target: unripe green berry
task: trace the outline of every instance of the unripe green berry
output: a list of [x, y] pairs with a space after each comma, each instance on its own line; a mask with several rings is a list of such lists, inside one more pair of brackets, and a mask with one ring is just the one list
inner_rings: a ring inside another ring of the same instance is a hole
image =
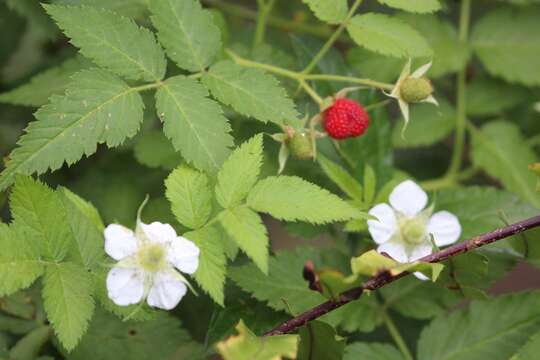
[[290, 152], [295, 158], [303, 160], [313, 158], [314, 153], [311, 139], [308, 133], [304, 131], [296, 131], [288, 141], [287, 144], [289, 148]]
[[433, 87], [430, 80], [426, 78], [413, 78], [409, 77], [403, 81], [400, 87], [400, 94], [403, 100], [409, 103], [413, 103], [422, 101], [429, 97], [433, 92]]

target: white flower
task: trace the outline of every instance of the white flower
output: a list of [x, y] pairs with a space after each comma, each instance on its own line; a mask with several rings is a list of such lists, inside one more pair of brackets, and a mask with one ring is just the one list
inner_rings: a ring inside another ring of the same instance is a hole
[[[431, 208], [425, 209], [428, 201], [427, 195], [414, 181], [408, 180], [396, 185], [389, 198], [390, 205], [384, 203], [376, 204], [368, 213], [379, 220], [368, 220], [368, 229], [373, 239], [378, 245], [377, 252], [386, 253], [395, 260], [402, 263], [412, 262], [432, 253], [433, 247], [431, 240], [432, 234], [435, 244], [439, 247], [454, 243], [459, 239], [461, 232], [461, 226], [456, 216], [447, 211], [440, 211], [433, 214]], [[414, 274], [421, 278], [426, 278], [421, 274]]]
[[145, 224], [138, 220], [135, 232], [123, 226], [116, 224], [108, 225], [104, 232], [106, 253], [119, 262], [109, 271], [106, 282], [109, 297], [116, 305], [125, 306], [138, 303], [145, 299], [150, 306], [168, 310], [173, 309], [180, 301], [187, 291], [189, 284], [179, 271], [189, 274], [193, 274], [197, 270], [199, 262], [199, 248], [192, 242], [176, 234], [171, 225], [158, 222]]
[[[407, 125], [409, 121], [409, 102], [404, 99], [403, 95], [402, 86], [406, 80], [411, 79], [422, 79], [429, 69], [433, 63], [430, 62], [421, 66], [417, 69], [411, 74], [411, 62], [410, 58], [402, 70], [402, 71], [390, 94], [387, 95], [398, 100], [399, 106], [405, 121], [405, 125]], [[427, 102], [438, 106], [438, 103], [434, 97], [430, 94], [417, 102]]]

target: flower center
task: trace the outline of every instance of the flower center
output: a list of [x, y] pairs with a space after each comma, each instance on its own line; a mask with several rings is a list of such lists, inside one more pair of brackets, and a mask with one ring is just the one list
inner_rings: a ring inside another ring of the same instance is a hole
[[424, 221], [418, 218], [413, 218], [411, 219], [407, 219], [402, 221], [400, 225], [401, 229], [401, 233], [405, 241], [410, 244], [419, 244], [425, 241], [426, 229]]
[[144, 270], [151, 272], [156, 272], [161, 270], [167, 266], [166, 256], [166, 252], [164, 247], [160, 244], [149, 244], [141, 247], [137, 254], [137, 258], [140, 265]]

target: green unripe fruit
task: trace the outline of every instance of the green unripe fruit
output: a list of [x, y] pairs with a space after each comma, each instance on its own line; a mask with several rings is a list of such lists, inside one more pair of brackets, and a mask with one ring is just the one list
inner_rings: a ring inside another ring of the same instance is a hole
[[296, 131], [288, 141], [287, 144], [290, 152], [295, 158], [303, 160], [313, 158], [314, 154], [313, 149], [311, 138], [306, 132], [302, 131]]
[[409, 77], [403, 81], [400, 87], [400, 94], [403, 100], [409, 103], [413, 103], [422, 101], [429, 97], [433, 92], [433, 87], [429, 79], [425, 78], [411, 78]]

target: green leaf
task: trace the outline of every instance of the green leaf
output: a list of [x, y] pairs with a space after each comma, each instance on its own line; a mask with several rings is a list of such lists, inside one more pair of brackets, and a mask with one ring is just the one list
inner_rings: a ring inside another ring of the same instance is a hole
[[236, 267], [229, 268], [228, 272], [228, 276], [243, 289], [252, 294], [256, 298], [261, 301], [267, 302], [270, 307], [276, 310], [284, 310], [289, 311], [289, 307], [293, 314], [297, 314], [306, 310], [325, 301], [325, 298], [319, 293], [309, 289], [307, 281], [303, 279], [302, 274], [305, 260], [312, 260], [317, 255], [312, 251], [306, 251], [306, 249], [299, 248], [294, 251], [288, 252], [286, 251], [278, 252], [276, 256], [270, 257], [268, 275], [266, 275], [258, 269], [252, 264]]
[[448, 101], [443, 98], [438, 98], [439, 106], [425, 103], [415, 104], [410, 108], [411, 113], [410, 117], [411, 119], [405, 132], [403, 138], [401, 126], [394, 126], [392, 139], [395, 146], [401, 148], [427, 146], [437, 143], [447, 137], [455, 127], [456, 119], [456, 111]]
[[202, 80], [204, 84], [211, 92], [213, 96], [221, 102], [231, 107], [239, 113], [248, 117], [252, 117], [265, 123], [269, 121], [279, 125], [295, 123], [298, 114], [293, 103], [275, 77], [257, 69], [246, 69], [230, 61], [221, 61], [210, 68], [209, 72], [204, 74]]
[[[198, 345], [192, 341], [188, 333], [181, 326], [181, 322], [176, 318], [161, 311], [153, 320], [141, 322], [129, 321], [123, 321], [102, 311], [96, 311], [88, 330], [78, 346], [66, 356], [68, 360], [85, 360], [89, 359], [112, 360], [117, 360], [119, 357], [132, 360], [161, 359], [173, 359], [176, 355], [180, 359], [200, 359], [189, 355], [182, 356], [181, 351], [186, 345]], [[106, 346], [103, 345], [106, 338]]]
[[163, 168], [167, 170], [171, 170], [178, 166], [181, 162], [182, 158], [179, 152], [176, 152], [170, 140], [166, 137], [162, 131], [158, 130], [150, 130], [144, 132], [138, 136], [138, 140], [134, 147], [134, 155], [138, 162], [152, 168]]
[[104, 227], [98, 212], [93, 205], [87, 202], [66, 188], [60, 188], [59, 195], [65, 210], [67, 223], [72, 234], [71, 238], [74, 239], [68, 251], [67, 257], [75, 262], [82, 263], [86, 269], [92, 270], [99, 266], [104, 257], [104, 234], [103, 236]]
[[18, 176], [11, 196], [10, 203], [15, 226], [20, 228], [33, 244], [39, 248], [39, 254], [48, 260], [56, 261], [60, 261], [64, 259], [73, 240], [62, 202], [58, 194], [44, 184], [29, 177], [22, 176]]
[[27, 334], [16, 343], [10, 350], [10, 359], [19, 360], [29, 360], [36, 359], [43, 345], [49, 340], [50, 334], [50, 327], [45, 325], [36, 328]]
[[529, 340], [510, 360], [521, 360], [534, 359], [540, 352], [540, 331], [538, 331], [533, 335], [531, 336]]
[[382, 4], [394, 8], [406, 11], [418, 13], [432, 13], [441, 9], [441, 6], [438, 0], [377, 0]]
[[463, 360], [476, 359], [505, 360], [510, 358], [513, 353], [527, 341], [529, 335], [540, 328], [540, 305], [538, 293], [532, 292], [504, 296], [488, 301], [474, 301], [468, 309], [457, 310], [448, 315], [444, 314], [433, 320], [422, 332], [418, 345], [418, 360], [434, 359], [441, 360], [459, 359]]
[[65, 90], [70, 81], [72, 76], [77, 72], [89, 67], [90, 63], [80, 56], [68, 59], [58, 66], [47, 69], [39, 73], [30, 79], [30, 81], [12, 90], [0, 94], [0, 102], [8, 103], [16, 105], [39, 107], [46, 104], [50, 96], [56, 94], [62, 94]]
[[221, 48], [221, 37], [219, 29], [214, 23], [210, 12], [203, 10], [198, 0], [152, 0], [149, 4], [152, 22], [158, 31], [157, 35], [160, 42], [165, 48], [168, 55], [180, 68], [191, 71], [203, 71], [212, 61]]
[[528, 170], [528, 165], [536, 161], [536, 157], [532, 149], [527, 145], [522, 136], [518, 127], [510, 122], [501, 120], [486, 124], [481, 130], [473, 132], [472, 153], [473, 163], [484, 170], [491, 176], [501, 181], [507, 189], [517, 194], [524, 200], [528, 201], [539, 209], [540, 206], [540, 198], [535, 190], [536, 183], [536, 179], [534, 174]]
[[375, 52], [399, 58], [431, 56], [433, 52], [424, 38], [415, 30], [401, 20], [382, 14], [369, 13], [364, 15], [355, 15], [346, 27], [350, 35], [357, 44]]
[[161, 80], [165, 74], [166, 68], [166, 60], [162, 50], [156, 41], [153, 34], [147, 29], [139, 26], [132, 20], [121, 16], [111, 11], [84, 6], [78, 7], [74, 6], [42, 5], [69, 38], [74, 45], [78, 47], [83, 55], [91, 59], [98, 65], [128, 79], [134, 80], [157, 81]]
[[414, 272], [418, 271], [427, 274], [431, 277], [432, 281], [436, 281], [444, 266], [444, 265], [437, 263], [429, 263], [417, 261], [409, 263], [399, 263], [392, 259], [380, 254], [375, 250], [371, 250], [357, 257], [351, 259], [351, 266], [353, 274], [373, 276], [377, 275], [383, 272], [388, 272], [391, 276], [395, 276], [405, 272]]
[[506, 110], [525, 102], [529, 94], [527, 89], [519, 86], [509, 84], [503, 81], [486, 78], [480, 78], [473, 81], [467, 85], [467, 115], [476, 116], [497, 115]]
[[362, 185], [347, 172], [347, 171], [337, 164], [331, 161], [322, 155], [320, 154], [316, 157], [322, 169], [327, 176], [345, 193], [351, 198], [358, 201], [362, 201]]
[[221, 206], [228, 208], [238, 205], [248, 194], [255, 184], [259, 175], [260, 169], [263, 159], [263, 140], [262, 135], [257, 135], [244, 143], [231, 154], [224, 164], [218, 174], [218, 181], [216, 187], [216, 197]]
[[361, 217], [362, 213], [357, 210], [338, 197], [323, 189], [298, 177], [290, 176], [281, 176], [277, 177], [269, 177], [257, 183], [249, 195], [247, 201], [249, 206], [259, 212], [266, 212], [278, 219], [289, 221], [295, 221], [299, 220], [317, 224], [322, 224], [337, 221], [348, 220], [357, 217]]
[[360, 47], [354, 47], [347, 52], [347, 61], [355, 73], [359, 74], [363, 77], [375, 79], [386, 82], [395, 82], [399, 75], [404, 65], [404, 59], [381, 55]]
[[223, 242], [224, 242], [223, 235], [214, 227], [206, 227], [196, 231], [185, 233], [184, 237], [194, 242], [200, 248], [199, 264], [198, 268], [194, 275], [196, 281], [212, 298], [217, 303], [224, 307], [224, 289], [226, 265], [226, 259]]
[[19, 147], [12, 152], [5, 168], [0, 177], [0, 190], [4, 189], [12, 183], [16, 173], [30, 174], [35, 172], [39, 174], [60, 168], [64, 162], [70, 165], [76, 162], [84, 155], [89, 156], [96, 151], [98, 143], [106, 143], [109, 147], [118, 146], [126, 139], [135, 135], [143, 118], [143, 104], [136, 88], [132, 88], [111, 73], [97, 69], [81, 71], [75, 75], [64, 96], [53, 96], [50, 103], [39, 109], [35, 115], [38, 121], [32, 122], [18, 142]]
[[345, 350], [345, 354], [342, 360], [356, 360], [360, 359], [379, 360], [404, 360], [401, 354], [393, 345], [380, 343], [368, 343], [356, 342], [350, 344], [346, 346]]
[[297, 350], [297, 335], [280, 335], [262, 338], [259, 338], [248, 329], [242, 320], [235, 326], [238, 334], [232, 336], [225, 340], [218, 343], [216, 347], [221, 356], [226, 360], [264, 360], [281, 359], [283, 355], [288, 358], [295, 358]]
[[31, 285], [43, 272], [43, 266], [40, 261], [39, 247], [39, 243], [33, 239], [27, 238], [17, 225], [8, 226], [2, 223], [0, 223], [0, 255], [0, 297], [6, 296]]
[[374, 331], [376, 327], [382, 323], [382, 319], [380, 315], [380, 305], [374, 296], [364, 296], [365, 294], [357, 300], [350, 302], [326, 315], [322, 319], [332, 324], [336, 324], [341, 329], [349, 333], [359, 332], [368, 333]]
[[477, 22], [473, 29], [471, 39], [474, 48], [478, 56], [486, 68], [492, 75], [501, 77], [510, 82], [517, 82], [528, 86], [540, 85], [540, 28], [537, 21], [540, 16], [540, 9], [532, 7], [533, 8], [498, 8], [486, 14]]
[[[428, 73], [429, 78], [438, 78], [450, 73], [456, 72], [460, 70], [465, 66], [470, 54], [469, 47], [463, 44], [459, 41], [456, 29], [452, 23], [437, 16], [433, 15], [400, 14], [398, 17], [414, 28], [424, 36], [429, 45], [433, 50], [433, 56], [420, 59], [413, 63], [414, 69], [432, 60], [433, 64]], [[398, 75], [403, 65], [402, 63], [397, 73]]]
[[181, 165], [171, 173], [165, 181], [166, 193], [166, 197], [171, 203], [173, 212], [180, 223], [189, 228], [196, 229], [202, 226], [208, 221], [212, 208], [212, 194], [208, 184], [208, 178], [205, 174], [184, 165]]
[[255, 263], [260, 270], [264, 273], [268, 273], [268, 253], [269, 241], [267, 231], [259, 215], [248, 208], [243, 206], [238, 207], [225, 210], [221, 213], [219, 218], [222, 225], [228, 234], [237, 244]]
[[346, 0], [303, 0], [304, 3], [308, 5], [318, 19], [331, 24], [338, 24], [342, 22], [345, 18], [347, 14], [348, 10], [348, 5]]
[[156, 106], [159, 117], [164, 123], [164, 133], [171, 140], [175, 149], [180, 151], [185, 159], [201, 170], [215, 174], [229, 154], [229, 148], [232, 144], [233, 140], [229, 133], [231, 129], [227, 119], [223, 115], [221, 108], [216, 102], [208, 98], [208, 92], [198, 81], [184, 76], [176, 76], [166, 80], [156, 93]]
[[[456, 307], [462, 299], [456, 291], [449, 290], [439, 284], [445, 273], [444, 271], [436, 284], [425, 281], [420, 281], [416, 278], [411, 276], [404, 278], [387, 285], [379, 290], [384, 300], [383, 306], [399, 313], [405, 317], [422, 320], [431, 319], [436, 316], [447, 313], [452, 309]], [[445, 271], [450, 268], [451, 265], [445, 267]]]
[[337, 335], [336, 331], [332, 326], [320, 321], [311, 321], [299, 329], [299, 333], [300, 339], [298, 345], [298, 349], [297, 360], [342, 360], [345, 344], [344, 339]]
[[52, 325], [61, 343], [68, 351], [73, 349], [77, 344], [86, 330], [94, 310], [94, 302], [92, 298], [92, 281], [89, 273], [82, 266], [67, 262], [48, 265], [43, 280], [43, 290], [44, 308], [47, 314], [48, 319]]

